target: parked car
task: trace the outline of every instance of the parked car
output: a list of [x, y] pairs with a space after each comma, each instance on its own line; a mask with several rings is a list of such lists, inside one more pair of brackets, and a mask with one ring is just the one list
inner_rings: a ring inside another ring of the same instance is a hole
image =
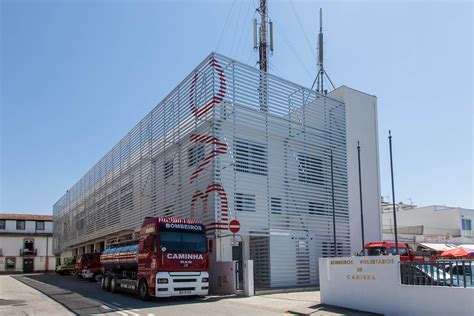
[[470, 285], [472, 286], [474, 282], [474, 277], [473, 273], [474, 267], [474, 261], [452, 261], [448, 264], [444, 263], [445, 271], [451, 274], [455, 278], [460, 281], [465, 282], [466, 282], [466, 285]]
[[72, 258], [66, 258], [63, 264], [58, 265], [55, 270], [56, 273], [60, 275], [67, 275], [74, 274], [75, 270], [75, 266], [76, 260], [73, 256]]

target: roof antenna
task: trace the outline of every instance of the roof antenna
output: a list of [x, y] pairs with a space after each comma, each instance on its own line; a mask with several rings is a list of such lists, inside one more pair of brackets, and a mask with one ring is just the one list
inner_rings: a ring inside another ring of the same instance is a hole
[[318, 66], [319, 68], [318, 73], [311, 87], [312, 91], [316, 83], [316, 91], [322, 94], [327, 94], [328, 90], [324, 90], [324, 77], [326, 77], [334, 90], [336, 88], [326, 72], [324, 68], [323, 59], [324, 59], [323, 42], [322, 16], [322, 9], [321, 7], [319, 12], [320, 18], [320, 27], [318, 37]]

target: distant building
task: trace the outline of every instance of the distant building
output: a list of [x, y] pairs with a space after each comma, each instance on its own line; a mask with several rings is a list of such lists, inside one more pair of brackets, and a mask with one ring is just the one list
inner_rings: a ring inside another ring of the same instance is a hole
[[19, 214], [0, 214], [0, 273], [27, 273], [43, 271], [54, 270], [55, 266], [55, 258], [52, 251], [52, 225], [53, 217], [45, 215]]
[[[469, 209], [458, 207], [451, 207], [435, 205], [422, 207], [400, 203], [396, 205], [397, 213], [397, 224], [399, 240], [417, 242], [436, 242], [458, 244], [474, 244], [474, 234], [472, 229], [474, 220], [474, 209]], [[387, 203], [382, 202], [382, 209], [383, 229], [384, 239], [394, 239], [393, 214], [393, 207]]]

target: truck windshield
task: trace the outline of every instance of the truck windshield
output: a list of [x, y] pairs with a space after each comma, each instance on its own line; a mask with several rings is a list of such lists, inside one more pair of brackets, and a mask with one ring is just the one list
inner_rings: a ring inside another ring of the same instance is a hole
[[369, 248], [368, 249], [368, 254], [369, 256], [373, 256], [386, 255], [387, 253], [387, 249], [384, 247], [371, 247]]
[[160, 241], [161, 247], [166, 247], [167, 251], [186, 252], [197, 252], [202, 253], [206, 252], [206, 239], [205, 234], [200, 233], [182, 232], [162, 231], [160, 234]]

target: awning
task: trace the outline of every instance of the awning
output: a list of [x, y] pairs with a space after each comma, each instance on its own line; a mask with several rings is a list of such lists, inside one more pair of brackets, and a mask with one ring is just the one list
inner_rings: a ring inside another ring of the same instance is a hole
[[443, 251], [451, 250], [456, 248], [456, 246], [451, 244], [433, 243], [421, 243], [418, 245], [420, 245], [431, 250], [438, 251], [438, 252]]
[[474, 249], [462, 247], [461, 246], [454, 249], [449, 250], [445, 251], [440, 255], [441, 257], [458, 258], [469, 258], [474, 257]]

